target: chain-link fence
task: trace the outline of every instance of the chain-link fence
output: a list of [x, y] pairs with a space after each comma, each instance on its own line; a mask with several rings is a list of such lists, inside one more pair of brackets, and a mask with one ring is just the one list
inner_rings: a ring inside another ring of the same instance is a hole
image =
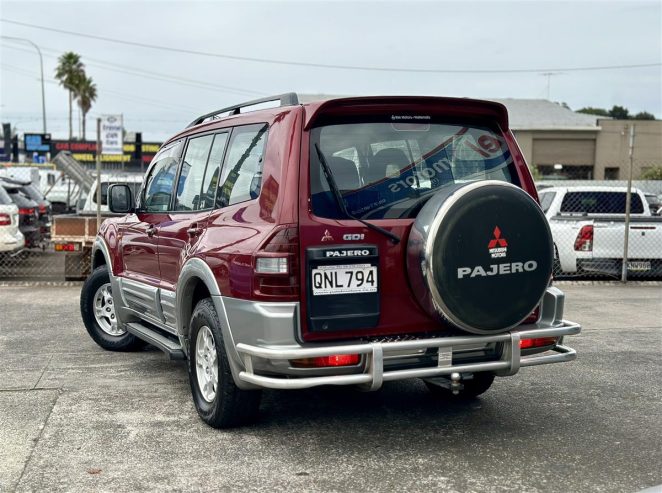
[[[537, 182], [541, 204], [549, 222], [555, 246], [554, 273], [556, 279], [623, 279], [662, 279], [662, 181], [633, 181], [630, 197], [630, 215], [626, 216], [627, 202], [627, 181], [581, 181], [559, 180]], [[0, 280], [67, 280], [82, 279], [88, 275], [90, 267], [90, 247], [96, 234], [96, 217], [72, 214], [52, 216], [50, 211], [40, 211], [38, 207], [19, 207], [0, 205]], [[629, 231], [626, 243], [625, 230]]]
[[555, 253], [554, 264], [554, 278], [662, 279], [662, 181], [634, 181], [628, 195], [628, 183], [623, 181], [542, 181], [537, 183], [541, 205], [548, 219], [554, 242]]

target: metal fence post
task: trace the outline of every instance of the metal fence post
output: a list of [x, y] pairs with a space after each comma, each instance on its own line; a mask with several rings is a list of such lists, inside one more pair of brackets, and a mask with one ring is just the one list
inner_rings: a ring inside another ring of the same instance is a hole
[[628, 181], [626, 195], [625, 223], [624, 226], [624, 243], [622, 269], [621, 278], [622, 282], [627, 282], [627, 271], [628, 257], [629, 239], [630, 223], [631, 201], [631, 193], [633, 173], [633, 156], [634, 150], [635, 124], [630, 124], [629, 147], [629, 168]]

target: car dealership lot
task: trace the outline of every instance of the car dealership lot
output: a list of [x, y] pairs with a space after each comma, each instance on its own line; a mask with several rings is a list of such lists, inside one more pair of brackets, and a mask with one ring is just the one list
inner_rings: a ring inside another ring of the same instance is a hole
[[482, 398], [463, 403], [439, 401], [418, 381], [390, 382], [378, 393], [363, 393], [347, 388], [321, 388], [304, 391], [266, 391], [258, 425], [227, 431], [214, 430], [200, 421], [191, 402], [185, 363], [169, 361], [156, 349], [138, 353], [111, 353], [100, 350], [86, 334], [78, 310], [79, 286], [0, 286], [0, 491], [179, 490], [419, 490], [440, 489], [455, 491], [635, 491], [662, 483], [662, 405], [662, 286], [652, 285], [587, 284], [561, 284], [567, 295], [566, 317], [583, 323], [583, 333], [566, 341], [580, 353], [576, 363], [524, 369], [515, 378], [501, 379]]

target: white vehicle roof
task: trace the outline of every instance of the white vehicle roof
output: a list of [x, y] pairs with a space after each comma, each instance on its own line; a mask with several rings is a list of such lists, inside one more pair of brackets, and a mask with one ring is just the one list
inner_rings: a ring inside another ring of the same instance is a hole
[[132, 183], [141, 183], [143, 180], [143, 174], [110, 174], [102, 173], [101, 177], [101, 181], [104, 182]]
[[[553, 192], [565, 191], [568, 192], [627, 192], [627, 187], [596, 186], [570, 186], [566, 187], [560, 186], [556, 186], [554, 187], [546, 187], [539, 190], [538, 189], [538, 193]], [[632, 193], [641, 193], [640, 189], [634, 188], [631, 189]]]

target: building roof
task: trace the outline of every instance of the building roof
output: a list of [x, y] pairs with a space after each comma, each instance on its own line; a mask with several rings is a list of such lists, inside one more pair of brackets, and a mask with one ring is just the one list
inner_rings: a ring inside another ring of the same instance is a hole
[[580, 113], [575, 112], [554, 102], [543, 99], [519, 99], [510, 98], [506, 99], [493, 99], [506, 106], [508, 110], [510, 126], [512, 130], [599, 130], [597, 123], [598, 118], [604, 119], [605, 117]]

